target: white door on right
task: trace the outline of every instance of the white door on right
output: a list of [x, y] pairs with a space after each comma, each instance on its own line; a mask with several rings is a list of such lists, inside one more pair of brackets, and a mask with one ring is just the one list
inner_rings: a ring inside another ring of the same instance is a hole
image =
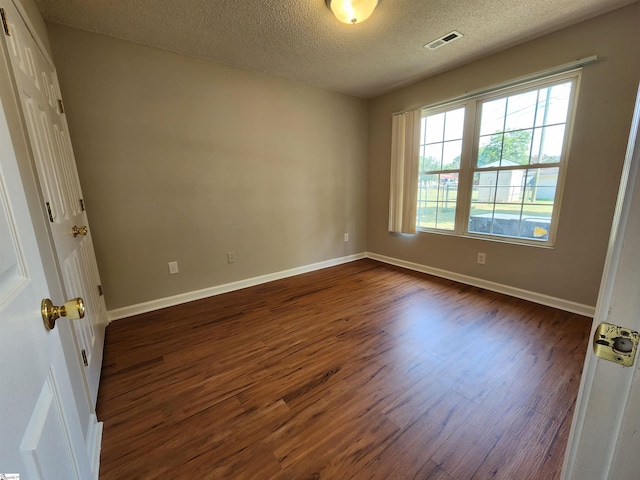
[[[568, 480], [639, 480], [640, 475], [640, 359], [636, 358], [634, 367], [625, 367], [596, 357], [590, 347], [586, 360], [563, 470], [563, 479]], [[640, 94], [639, 90], [613, 226], [594, 322], [594, 331], [598, 324], [605, 322], [640, 332]]]

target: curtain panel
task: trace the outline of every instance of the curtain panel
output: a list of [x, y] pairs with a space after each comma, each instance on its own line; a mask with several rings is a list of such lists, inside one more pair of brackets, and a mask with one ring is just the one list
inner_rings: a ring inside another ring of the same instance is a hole
[[389, 232], [416, 234], [417, 197], [419, 162], [419, 141], [421, 117], [421, 110], [415, 110], [394, 115], [392, 119], [392, 139], [389, 211]]

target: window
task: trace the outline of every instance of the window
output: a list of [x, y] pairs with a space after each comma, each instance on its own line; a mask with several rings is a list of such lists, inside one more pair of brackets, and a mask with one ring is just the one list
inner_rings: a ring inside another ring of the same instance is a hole
[[463, 131], [465, 108], [463, 107], [423, 116], [421, 120], [420, 151], [418, 200], [417, 215], [417, 227], [433, 228], [447, 230], [454, 230], [458, 186], [461, 162]]
[[423, 108], [421, 114], [416, 228], [423, 230], [538, 244], [551, 244], [558, 219], [558, 206], [562, 188], [573, 106], [579, 73], [566, 74], [435, 108]]

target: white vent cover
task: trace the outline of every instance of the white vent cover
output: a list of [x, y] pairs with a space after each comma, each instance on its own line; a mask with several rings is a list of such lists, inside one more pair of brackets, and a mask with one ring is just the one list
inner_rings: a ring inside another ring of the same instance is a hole
[[457, 31], [453, 31], [423, 46], [427, 49], [434, 50], [461, 37], [464, 35]]

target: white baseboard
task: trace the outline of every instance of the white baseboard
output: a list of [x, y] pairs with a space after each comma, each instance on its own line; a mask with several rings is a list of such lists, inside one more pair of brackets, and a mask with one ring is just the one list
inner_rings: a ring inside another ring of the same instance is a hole
[[365, 253], [361, 253], [329, 260], [269, 274], [208, 288], [164, 298], [111, 310], [108, 313], [109, 321], [112, 321], [144, 313], [209, 297], [262, 284], [273, 281], [298, 275], [358, 260], [366, 257]]
[[574, 302], [502, 284], [453, 272], [381, 255], [369, 252], [367, 252], [366, 257], [386, 263], [408, 269], [437, 276], [469, 285], [504, 294], [525, 300], [593, 318], [595, 311], [595, 307]]
[[265, 283], [358, 260], [364, 258], [370, 258], [385, 263], [451, 280], [530, 301], [593, 318], [595, 311], [595, 307], [574, 302], [470, 276], [423, 265], [370, 252], [366, 252], [325, 261], [226, 284], [124, 307], [109, 311], [108, 318], [112, 321], [200, 299], [254, 286]]

